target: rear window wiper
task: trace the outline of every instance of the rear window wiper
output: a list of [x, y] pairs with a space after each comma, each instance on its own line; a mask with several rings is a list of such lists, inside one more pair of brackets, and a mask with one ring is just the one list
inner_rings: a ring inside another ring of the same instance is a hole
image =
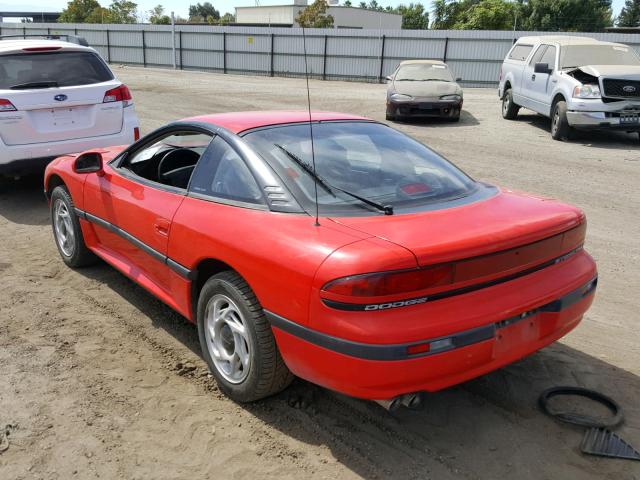
[[292, 160], [302, 168], [313, 178], [329, 193], [335, 197], [333, 190], [337, 190], [381, 211], [386, 215], [393, 215], [393, 207], [390, 205], [383, 205], [338, 187], [331, 185], [314, 171], [313, 167], [299, 157], [282, 146], [278, 144], [273, 144], [277, 147]]
[[13, 85], [8, 88], [14, 90], [27, 89], [31, 89], [46, 88], [59, 87], [58, 82], [54, 81], [36, 81], [34, 82], [30, 82], [19, 84]]

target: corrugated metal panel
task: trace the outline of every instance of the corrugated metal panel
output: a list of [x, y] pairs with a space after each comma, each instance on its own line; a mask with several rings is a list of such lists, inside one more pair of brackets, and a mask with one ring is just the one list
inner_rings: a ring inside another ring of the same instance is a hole
[[[221, 51], [226, 50], [226, 69], [231, 73], [270, 74], [288, 76], [304, 76], [304, 64], [302, 30], [298, 28], [273, 28], [176, 25], [176, 36], [172, 39], [171, 26], [154, 25], [39, 24], [35, 25], [2, 23], [0, 27], [2, 35], [39, 34], [75, 34], [84, 37], [107, 61], [169, 67], [173, 65], [172, 42], [176, 42], [176, 63], [180, 69], [222, 70], [225, 65], [225, 55]], [[456, 75], [463, 78], [465, 85], [491, 85], [496, 83], [501, 62], [514, 41], [521, 36], [544, 35], [545, 32], [404, 30], [306, 29], [307, 62], [310, 75], [319, 78], [373, 81], [392, 73], [401, 60], [416, 58], [446, 58]], [[640, 51], [640, 38], [635, 34], [584, 33], [572, 32], [567, 35], [591, 36], [603, 40], [625, 43]], [[384, 58], [381, 58], [384, 37]], [[143, 53], [143, 32], [145, 49]]]

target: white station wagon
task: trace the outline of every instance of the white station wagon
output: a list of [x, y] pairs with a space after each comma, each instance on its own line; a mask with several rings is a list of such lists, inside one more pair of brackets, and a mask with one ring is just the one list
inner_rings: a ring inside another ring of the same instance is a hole
[[43, 170], [43, 166], [55, 157], [92, 148], [129, 144], [139, 138], [139, 125], [129, 89], [117, 80], [108, 66], [94, 49], [75, 43], [45, 37], [37, 39], [0, 38], [0, 176], [18, 176], [28, 172]]

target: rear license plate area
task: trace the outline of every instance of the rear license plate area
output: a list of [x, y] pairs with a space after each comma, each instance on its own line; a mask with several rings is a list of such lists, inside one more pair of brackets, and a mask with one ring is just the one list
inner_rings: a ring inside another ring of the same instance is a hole
[[520, 348], [524, 345], [534, 342], [541, 337], [540, 324], [540, 316], [535, 314], [508, 325], [497, 329], [495, 334], [494, 357], [499, 357]]
[[69, 126], [75, 124], [74, 107], [67, 107], [65, 108], [50, 109], [51, 117], [51, 122], [53, 126], [60, 127]]

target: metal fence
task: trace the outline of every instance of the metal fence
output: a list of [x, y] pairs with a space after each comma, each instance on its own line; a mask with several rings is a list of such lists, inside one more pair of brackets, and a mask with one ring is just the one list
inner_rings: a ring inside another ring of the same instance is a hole
[[[174, 37], [170, 26], [148, 25], [53, 24], [17, 24], [1, 23], [0, 35], [41, 34], [74, 34], [83, 37], [110, 63], [160, 67], [171, 67], [175, 64], [178, 69], [275, 76], [303, 76], [305, 71], [304, 47], [302, 29], [295, 28], [224, 27], [177, 25]], [[447, 62], [457, 77], [462, 77], [464, 86], [493, 86], [497, 84], [501, 62], [515, 40], [521, 36], [542, 34], [539, 32], [483, 31], [313, 29], [306, 31], [306, 45], [308, 69], [312, 77], [327, 80], [341, 80], [379, 82], [392, 73], [401, 60], [418, 58], [441, 59]], [[640, 52], [640, 34], [590, 33], [571, 33], [630, 45]]]

